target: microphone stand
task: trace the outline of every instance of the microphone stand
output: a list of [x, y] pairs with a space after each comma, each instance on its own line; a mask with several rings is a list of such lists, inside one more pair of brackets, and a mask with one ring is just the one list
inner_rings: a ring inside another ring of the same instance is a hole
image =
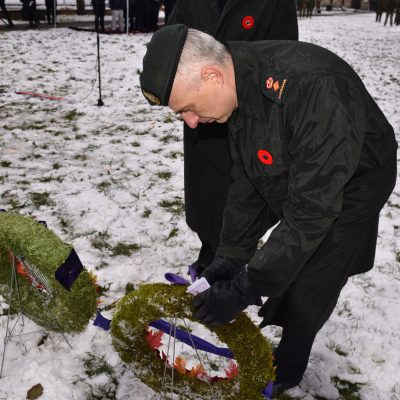
[[100, 57], [100, 41], [98, 27], [96, 31], [97, 37], [97, 60], [98, 70], [99, 88], [99, 100], [98, 98], [97, 106], [103, 106], [104, 104], [102, 100], [101, 89], [101, 76]]

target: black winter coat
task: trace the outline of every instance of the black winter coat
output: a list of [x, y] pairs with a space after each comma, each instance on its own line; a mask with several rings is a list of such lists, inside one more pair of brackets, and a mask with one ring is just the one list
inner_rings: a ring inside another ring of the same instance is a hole
[[[210, 243], [215, 251], [219, 241], [220, 232], [227, 191], [231, 182], [230, 177], [231, 163], [228, 139], [228, 133], [227, 124], [201, 124], [195, 129], [190, 129], [185, 123], [184, 128], [185, 177], [185, 203], [186, 219], [190, 228], [199, 234], [201, 238]], [[250, 41], [272, 39], [279, 39], [298, 40], [297, 18], [294, 0], [227, 0], [222, 12], [219, 8], [219, 0], [178, 0], [168, 20], [168, 25], [182, 23], [188, 26], [210, 34], [220, 41], [224, 42], [231, 40]]]
[[[341, 289], [350, 275], [368, 270], [373, 266], [379, 212], [393, 189], [396, 177], [396, 142], [393, 129], [369, 94], [358, 76], [346, 62], [327, 50], [311, 44], [295, 42], [274, 41], [247, 43], [233, 42], [228, 44], [233, 58], [239, 105], [228, 122], [231, 133], [233, 168], [218, 254], [238, 258], [251, 258], [248, 267], [249, 279], [261, 294], [270, 298], [261, 310], [265, 325], [271, 323], [284, 326], [292, 334], [316, 334], [333, 309]], [[258, 241], [263, 232], [263, 214], [268, 206], [281, 219], [265, 244], [255, 253]]]

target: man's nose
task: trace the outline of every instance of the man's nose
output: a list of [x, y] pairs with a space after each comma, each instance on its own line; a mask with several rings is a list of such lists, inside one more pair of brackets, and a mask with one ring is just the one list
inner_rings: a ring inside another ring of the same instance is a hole
[[183, 112], [182, 114], [181, 112], [181, 116], [187, 125], [191, 128], [196, 128], [199, 122], [199, 116], [196, 115], [196, 114], [189, 112]]

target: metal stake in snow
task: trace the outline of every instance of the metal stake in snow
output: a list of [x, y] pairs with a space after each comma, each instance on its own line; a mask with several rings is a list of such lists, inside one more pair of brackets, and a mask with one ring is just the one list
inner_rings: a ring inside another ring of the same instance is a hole
[[97, 61], [98, 69], [99, 87], [99, 98], [97, 104], [97, 106], [103, 106], [104, 104], [102, 100], [101, 91], [101, 77], [100, 58], [100, 39], [98, 29], [98, 27], [96, 32], [97, 36]]

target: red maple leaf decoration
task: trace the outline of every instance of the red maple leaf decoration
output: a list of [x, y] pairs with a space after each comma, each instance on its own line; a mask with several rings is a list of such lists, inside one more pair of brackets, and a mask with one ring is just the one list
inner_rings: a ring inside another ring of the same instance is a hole
[[151, 349], [158, 349], [162, 344], [162, 340], [161, 340], [163, 333], [164, 332], [160, 331], [156, 332], [152, 330], [148, 330], [146, 333], [146, 339]]
[[179, 356], [177, 356], [175, 360], [174, 366], [177, 371], [183, 374], [186, 374], [186, 360]]
[[231, 360], [229, 360], [228, 367], [227, 369], [224, 369], [226, 376], [229, 379], [233, 379], [238, 376], [238, 368], [236, 364]]
[[189, 373], [189, 377], [190, 376], [193, 378], [199, 378], [203, 377], [207, 375], [206, 372], [201, 364], [200, 364], [193, 366]]

